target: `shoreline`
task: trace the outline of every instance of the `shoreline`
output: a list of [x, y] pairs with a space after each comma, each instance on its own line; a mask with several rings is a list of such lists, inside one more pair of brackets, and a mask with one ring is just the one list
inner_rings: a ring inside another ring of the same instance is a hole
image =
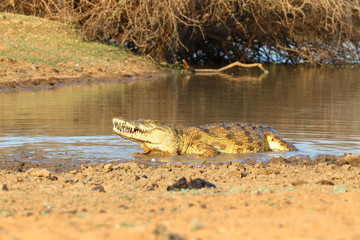
[[[256, 159], [249, 161], [229, 161], [225, 162], [205, 161], [196, 163], [178, 162], [159, 162], [155, 163], [150, 161], [151, 156], [148, 157], [148, 162], [145, 158], [141, 160], [137, 159], [136, 160], [114, 161], [109, 161], [103, 162], [99, 161], [95, 162], [87, 161], [76, 161], [54, 157], [50, 158], [46, 157], [40, 152], [36, 152], [32, 153], [26, 153], [26, 158], [17, 159], [13, 156], [14, 160], [9, 157], [0, 159], [0, 170], [5, 170], [9, 173], [18, 172], [25, 172], [32, 168], [46, 169], [47, 170], [54, 173], [65, 173], [74, 170], [79, 170], [84, 166], [91, 166], [93, 167], [106, 164], [118, 164], [116, 165], [133, 163], [139, 165], [144, 165], [148, 167], [162, 168], [163, 166], [180, 165], [184, 168], [194, 168], [203, 165], [224, 166], [233, 164], [240, 164], [248, 166], [254, 166], [256, 165], [266, 169], [273, 164], [284, 164], [298, 167], [299, 168], [307, 166], [315, 166], [324, 164], [334, 166], [339, 166], [348, 165], [352, 167], [360, 167], [360, 154], [345, 153], [337, 155], [318, 155], [314, 158], [304, 155], [296, 155], [289, 157], [274, 157], [265, 161], [256, 161]], [[193, 156], [189, 155], [190, 159]]]
[[16, 81], [0, 82], [0, 93], [3, 92], [26, 91], [29, 90], [43, 90], [59, 88], [61, 87], [75, 85], [91, 84], [106, 83], [124, 83], [128, 82], [145, 80], [149, 80], [165, 75], [169, 71], [165, 71], [153, 72], [146, 72], [139, 74], [130, 75], [112, 76], [100, 76], [94, 77], [90, 76], [86, 77], [59, 77], [53, 76], [48, 78], [40, 79], [34, 79], [22, 81]]

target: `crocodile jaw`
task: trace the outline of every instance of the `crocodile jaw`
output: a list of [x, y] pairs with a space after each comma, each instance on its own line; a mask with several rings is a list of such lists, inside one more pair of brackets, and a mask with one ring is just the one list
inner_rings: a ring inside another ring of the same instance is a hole
[[117, 118], [113, 118], [113, 132], [122, 137], [130, 140], [138, 142], [143, 149], [145, 153], [155, 152], [159, 152], [168, 154], [177, 153], [177, 147], [176, 134], [174, 130], [170, 127], [166, 125], [156, 121], [148, 120], [126, 120], [120, 117], [115, 117]]
[[113, 131], [120, 136], [132, 140], [141, 140], [146, 141], [147, 137], [145, 135], [150, 133], [154, 130], [152, 128], [144, 126], [144, 125], [137, 124], [135, 121], [131, 122], [125, 120], [121, 118], [113, 118]]

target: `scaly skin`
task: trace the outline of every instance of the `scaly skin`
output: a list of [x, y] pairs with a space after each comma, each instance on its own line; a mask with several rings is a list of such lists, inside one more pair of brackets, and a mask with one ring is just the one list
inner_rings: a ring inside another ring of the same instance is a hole
[[113, 131], [121, 137], [138, 142], [144, 151], [144, 154], [156, 153], [167, 154], [197, 154], [205, 156], [214, 156], [218, 154], [229, 154], [248, 153], [278, 151], [297, 151], [296, 147], [280, 138], [275, 130], [269, 126], [251, 123], [232, 122], [226, 123], [219, 123], [188, 127], [177, 126], [171, 127], [158, 121], [148, 120], [128, 120], [118, 117], [113, 119]]

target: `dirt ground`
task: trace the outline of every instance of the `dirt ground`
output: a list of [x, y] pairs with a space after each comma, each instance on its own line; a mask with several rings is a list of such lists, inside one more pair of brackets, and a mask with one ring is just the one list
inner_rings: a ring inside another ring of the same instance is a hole
[[[274, 159], [266, 163], [228, 163], [224, 164], [204, 163], [200, 165], [174, 164], [153, 165], [142, 162], [91, 164], [74, 164], [58, 159], [43, 159], [42, 154], [32, 156], [30, 162], [0, 157], [0, 239], [156, 239], [169, 240], [192, 239], [332, 239], [360, 239], [360, 155], [320, 156], [314, 159], [299, 156], [286, 159]], [[55, 44], [43, 57], [52, 56], [44, 61], [23, 55], [24, 51], [30, 56], [34, 50], [38, 57], [40, 52], [33, 47], [25, 51], [24, 42], [25, 34], [16, 40], [13, 35], [30, 31], [35, 25], [42, 28], [54, 24], [51, 29], [64, 30], [54, 22], [37, 24], [41, 20], [18, 17], [2, 13], [0, 19], [3, 31], [0, 41], [0, 91], [52, 88], [68, 84], [75, 84], [109, 80], [132, 80], [157, 74], [158, 68], [151, 61], [127, 54], [110, 58], [98, 51], [96, 56], [88, 56], [84, 53], [78, 53], [79, 63], [75, 63], [73, 58], [65, 58], [61, 55], [62, 60], [48, 63], [57, 57], [50, 55], [60, 46]], [[45, 45], [36, 36], [34, 44], [38, 47]], [[37, 28], [32, 33], [42, 31]], [[62, 41], [75, 41], [70, 38]]]
[[[312, 160], [300, 157], [274, 159], [266, 163], [239, 163], [188, 165], [178, 163], [174, 164], [152, 165], [140, 162], [128, 163], [110, 163], [94, 165], [83, 165], [65, 169], [61, 166], [47, 166], [51, 170], [27, 163], [2, 163], [0, 173], [0, 239], [360, 239], [360, 155], [345, 155], [340, 157], [322, 156]], [[171, 186], [184, 176], [188, 180], [179, 185]], [[208, 188], [213, 183], [216, 188]], [[199, 178], [205, 181], [195, 180]]]

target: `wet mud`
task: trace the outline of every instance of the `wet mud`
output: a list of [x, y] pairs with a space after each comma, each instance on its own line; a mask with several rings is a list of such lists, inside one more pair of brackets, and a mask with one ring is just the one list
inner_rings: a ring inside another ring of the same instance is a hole
[[9, 92], [23, 90], [39, 90], [52, 89], [72, 85], [90, 84], [107, 83], [116, 83], [136, 81], [142, 80], [153, 79], [165, 74], [164, 72], [162, 73], [145, 73], [140, 76], [136, 74], [132, 75], [122, 75], [118, 76], [112, 75], [113, 76], [93, 77], [76, 77], [78, 78], [67, 77], [63, 78], [59, 77], [50, 77], [42, 79], [34, 79], [19, 81], [14, 81], [0, 82], [0, 92]]

